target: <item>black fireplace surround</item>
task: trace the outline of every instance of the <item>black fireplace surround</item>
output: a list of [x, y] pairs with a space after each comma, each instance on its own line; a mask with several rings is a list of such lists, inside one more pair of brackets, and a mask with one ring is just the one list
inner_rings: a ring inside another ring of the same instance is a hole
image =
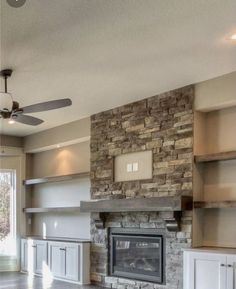
[[165, 280], [165, 240], [163, 234], [160, 234], [157, 230], [151, 229], [134, 229], [114, 228], [110, 228], [109, 232], [110, 240], [109, 250], [110, 266], [110, 275], [120, 277], [158, 283], [159, 284], [164, 284]]

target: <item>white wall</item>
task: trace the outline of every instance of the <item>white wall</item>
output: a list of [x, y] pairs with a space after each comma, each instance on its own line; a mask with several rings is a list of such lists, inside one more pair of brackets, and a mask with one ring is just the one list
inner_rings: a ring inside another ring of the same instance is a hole
[[[61, 207], [66, 206], [71, 207], [76, 206], [80, 206], [80, 200], [90, 200], [90, 182], [88, 177], [84, 178], [56, 183], [43, 184], [35, 186], [35, 191], [32, 195], [32, 207]], [[90, 215], [85, 213], [81, 214], [75, 213], [54, 213], [52, 214], [38, 214], [34, 216], [32, 227], [32, 234], [37, 235], [42, 235], [58, 237], [90, 238]]]
[[225, 107], [229, 107], [235, 105], [236, 105], [236, 72], [231, 72], [233, 73], [228, 74], [209, 80], [196, 84], [195, 89], [195, 110], [200, 111], [209, 111], [214, 110]]

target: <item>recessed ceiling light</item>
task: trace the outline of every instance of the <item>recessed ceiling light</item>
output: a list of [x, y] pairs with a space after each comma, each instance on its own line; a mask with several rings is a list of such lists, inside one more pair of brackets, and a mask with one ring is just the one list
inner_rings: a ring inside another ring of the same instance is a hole
[[16, 122], [12, 119], [11, 119], [7, 122], [10, 124], [14, 124]]
[[230, 36], [231, 41], [232, 40], [235, 40], [236, 42], [236, 33]]

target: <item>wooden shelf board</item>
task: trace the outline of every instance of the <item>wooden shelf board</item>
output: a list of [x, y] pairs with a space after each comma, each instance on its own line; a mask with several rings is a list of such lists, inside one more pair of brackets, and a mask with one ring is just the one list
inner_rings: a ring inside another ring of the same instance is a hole
[[87, 177], [91, 174], [88, 172], [83, 172], [81, 173], [72, 174], [57, 176], [47, 177], [31, 179], [24, 180], [23, 183], [25, 185], [31, 185], [47, 183], [53, 182], [57, 182], [70, 180], [78, 178]]
[[59, 212], [71, 213], [76, 212], [80, 212], [80, 207], [49, 207], [47, 208], [25, 208], [22, 210], [26, 213], [40, 213]]
[[124, 199], [103, 200], [89, 201], [81, 201], [81, 212], [93, 212], [98, 213], [110, 212], [145, 211], [177, 211], [188, 210], [192, 208], [192, 197], [178, 196], [180, 197], [158, 197], [146, 198]]
[[199, 208], [206, 209], [223, 208], [236, 208], [236, 201], [215, 201], [217, 202], [209, 201], [206, 202], [202, 201], [197, 201], [199, 202], [194, 202], [194, 208], [196, 208], [201, 209]]
[[209, 162], [215, 161], [228, 160], [236, 159], [236, 151], [229, 151], [227, 152], [223, 152], [211, 154], [200, 155], [196, 155], [195, 157], [195, 161], [196, 163]]
[[24, 235], [20, 238], [25, 239], [41, 240], [50, 241], [57, 241], [61, 242], [82, 243], [89, 243], [92, 241], [89, 239], [74, 238], [60, 237], [47, 236], [37, 235]]

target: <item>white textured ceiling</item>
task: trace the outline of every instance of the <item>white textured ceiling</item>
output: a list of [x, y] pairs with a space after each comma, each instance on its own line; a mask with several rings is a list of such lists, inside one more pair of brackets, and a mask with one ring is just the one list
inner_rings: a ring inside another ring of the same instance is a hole
[[32, 127], [20, 124], [8, 125], [6, 121], [0, 123], [1, 131], [8, 134], [25, 135], [33, 133], [79, 119], [97, 112], [121, 105], [165, 91], [207, 79], [236, 70], [236, 43], [226, 40], [227, 36], [236, 31], [236, 0], [95, 0], [28, 0], [22, 8], [12, 8], [7, 5], [5, 0], [1, 0], [1, 68], [14, 68], [14, 73], [9, 83], [9, 89], [12, 93], [15, 100], [23, 106], [59, 98], [70, 97], [74, 103], [72, 107], [33, 115], [44, 119], [45, 123], [37, 127]]

